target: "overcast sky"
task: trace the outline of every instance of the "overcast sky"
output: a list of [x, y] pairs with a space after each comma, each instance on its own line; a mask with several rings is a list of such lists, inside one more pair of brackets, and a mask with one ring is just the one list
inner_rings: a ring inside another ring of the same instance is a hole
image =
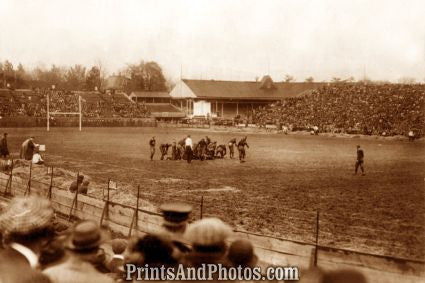
[[371, 79], [396, 81], [401, 77], [413, 77], [423, 82], [425, 78], [425, 0], [408, 0], [396, 1], [384, 0], [274, 1], [204, 1], [200, 0], [176, 1], [73, 0], [69, 1], [47, 0], [0, 0], [0, 60], [9, 60], [16, 65], [21, 62], [28, 67], [79, 64], [90, 66], [101, 60], [110, 75], [129, 64], [143, 60], [155, 60], [162, 66], [167, 77], [178, 80], [182, 69], [183, 78], [237, 80], [251, 80], [268, 73], [278, 82], [287, 74], [293, 75], [299, 82], [312, 75], [316, 81], [329, 80], [334, 76], [345, 78], [352, 76], [360, 80], [365, 75]]

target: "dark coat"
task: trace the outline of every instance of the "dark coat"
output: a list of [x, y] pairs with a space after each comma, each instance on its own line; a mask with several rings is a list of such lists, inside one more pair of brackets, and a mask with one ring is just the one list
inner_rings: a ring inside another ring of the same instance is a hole
[[39, 271], [32, 269], [27, 259], [21, 254], [15, 250], [10, 248], [5, 248], [4, 250], [0, 250], [0, 282], [5, 283], [44, 283], [51, 282], [50, 279]]
[[6, 137], [2, 137], [0, 140], [0, 156], [2, 155], [6, 156], [9, 155], [9, 151], [7, 143], [7, 139]]
[[32, 160], [33, 155], [35, 147], [35, 146], [34, 142], [30, 139], [28, 139], [24, 141], [21, 147], [20, 158], [28, 160]]
[[[83, 181], [81, 179], [78, 183], [78, 193], [87, 194], [88, 188], [88, 186], [87, 185], [83, 185]], [[77, 181], [73, 181], [70, 186], [69, 189], [70, 192], [75, 193], [77, 189]]]

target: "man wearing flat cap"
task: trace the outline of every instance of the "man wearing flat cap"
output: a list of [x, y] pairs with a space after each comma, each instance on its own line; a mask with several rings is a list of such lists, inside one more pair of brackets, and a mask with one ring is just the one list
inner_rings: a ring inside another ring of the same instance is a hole
[[190, 248], [183, 236], [186, 230], [188, 223], [189, 217], [192, 211], [192, 206], [188, 204], [175, 202], [173, 203], [167, 203], [163, 204], [160, 208], [163, 214], [163, 234], [164, 234], [170, 237], [178, 252], [182, 254], [189, 252]]
[[103, 282], [115, 282], [112, 278], [99, 272], [95, 267], [96, 263], [96, 259], [99, 251], [99, 246], [106, 240], [107, 236], [95, 222], [86, 220], [76, 224], [68, 241], [65, 246], [69, 250], [70, 254], [69, 258], [64, 262], [46, 269], [43, 272], [55, 283], [70, 283]]
[[227, 238], [230, 237], [233, 231], [229, 225], [217, 218], [205, 218], [196, 221], [191, 224], [186, 231], [185, 238], [189, 241], [192, 246], [191, 252], [186, 255], [184, 262], [187, 266], [198, 267], [204, 264], [221, 264], [224, 266], [232, 266], [226, 256], [228, 248], [226, 242]]
[[48, 200], [34, 195], [29, 197], [17, 197], [11, 201], [10, 205], [6, 209], [4, 213], [0, 215], [0, 230], [4, 237], [5, 244], [5, 248], [0, 251], [0, 282], [37, 282], [49, 282], [48, 278], [38, 271], [39, 265], [38, 260], [43, 247], [54, 237], [54, 228], [52, 224], [54, 217], [54, 212]]

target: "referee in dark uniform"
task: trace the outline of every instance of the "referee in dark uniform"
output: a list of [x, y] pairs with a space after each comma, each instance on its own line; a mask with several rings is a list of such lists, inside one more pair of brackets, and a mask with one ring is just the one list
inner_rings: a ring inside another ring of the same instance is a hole
[[355, 164], [355, 171], [354, 175], [356, 175], [359, 167], [360, 167], [363, 176], [365, 175], [364, 170], [363, 163], [364, 165], [364, 153], [362, 149], [361, 150], [360, 145], [357, 145], [357, 160]]

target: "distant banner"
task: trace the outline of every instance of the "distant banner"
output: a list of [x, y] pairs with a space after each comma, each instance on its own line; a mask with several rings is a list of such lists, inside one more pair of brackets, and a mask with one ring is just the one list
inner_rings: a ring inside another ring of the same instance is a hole
[[109, 183], [109, 188], [112, 189], [117, 189], [117, 183], [114, 181], [110, 180]]

